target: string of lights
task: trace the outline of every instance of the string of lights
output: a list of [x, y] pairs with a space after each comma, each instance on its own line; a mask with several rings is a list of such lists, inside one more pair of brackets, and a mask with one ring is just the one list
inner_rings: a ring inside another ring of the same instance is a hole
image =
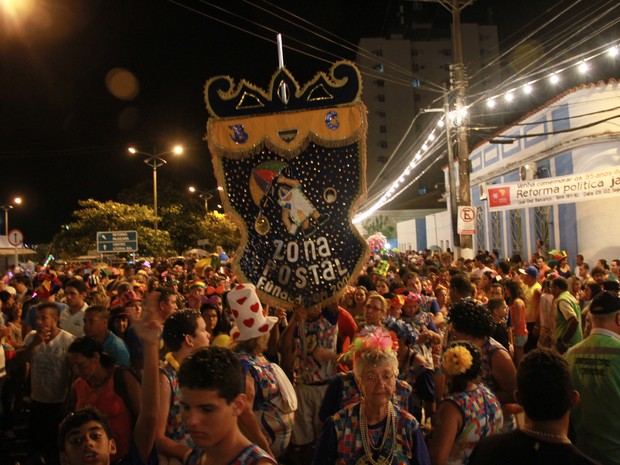
[[519, 93], [527, 95], [533, 93], [535, 85], [546, 80], [552, 85], [557, 85], [561, 80], [563, 73], [572, 69], [576, 69], [581, 75], [585, 76], [591, 69], [593, 60], [604, 55], [614, 59], [620, 54], [620, 46], [616, 43], [609, 45], [601, 46], [604, 50], [589, 54], [584, 58], [580, 57], [570, 62], [567, 60], [564, 65], [550, 72], [548, 70], [545, 75], [537, 77], [529, 76], [529, 79], [516, 83], [512, 80], [512, 86], [505, 91], [493, 94], [489, 96], [481, 96], [476, 99], [468, 106], [470, 107], [484, 100], [486, 103], [487, 108], [494, 109], [499, 99], [509, 104], [518, 97]]
[[443, 116], [435, 120], [436, 127], [429, 131], [423, 142], [410, 160], [399, 176], [384, 189], [373, 197], [369, 198], [362, 207], [364, 211], [355, 216], [353, 220], [354, 225], [366, 219], [373, 213], [396, 198], [410, 187], [412, 183], [419, 179], [419, 175], [413, 180], [408, 182], [408, 179], [420, 165], [438, 151], [442, 149], [445, 144], [445, 133]]
[[[510, 79], [508, 87], [506, 81], [492, 89], [470, 95], [473, 99], [472, 103], [447, 115], [458, 124], [467, 120], [469, 109], [483, 101], [487, 101], [487, 110], [494, 108], [496, 103], [501, 99], [508, 104], [514, 100], [519, 92], [526, 94], [532, 92], [536, 85], [547, 78], [552, 85], [557, 85], [563, 73], [576, 66], [584, 75], [590, 68], [592, 61], [606, 52], [594, 48], [594, 51], [555, 63], [553, 72], [548, 72], [549, 65], [553, 60], [533, 60]], [[419, 176], [407, 184], [407, 180], [438, 147], [445, 145], [445, 140], [438, 144], [435, 130], [430, 131], [422, 143], [412, 144], [420, 149], [401, 149], [419, 113], [413, 119], [409, 128], [380, 172], [394, 170], [389, 166], [394, 163], [402, 164], [408, 153], [415, 153], [405, 168], [398, 171], [392, 182], [384, 189], [369, 198], [365, 203], [365, 211], [355, 217], [354, 222], [361, 221], [406, 190]], [[539, 33], [547, 36], [542, 45], [547, 47], [547, 55], [563, 47], [558, 56], [565, 56], [567, 52], [591, 39], [597, 31], [575, 41], [575, 32], [586, 30], [608, 13], [603, 6], [586, 8], [570, 28], [562, 27], [559, 19], [583, 0], [578, 0], [570, 3], [558, 13], [553, 7], [546, 11], [553, 14], [551, 18], [494, 60], [498, 62], [516, 47]], [[265, 8], [252, 1], [244, 0], [245, 3], [314, 35], [320, 39], [366, 58], [377, 59], [373, 53], [347, 41], [268, 1], [264, 0]], [[384, 80], [397, 85], [412, 87], [412, 79], [418, 79], [425, 84], [420, 90], [444, 92], [438, 84], [426, 81], [399, 65], [382, 59], [382, 70], [361, 65], [362, 75]], [[190, 7], [177, 0], [169, 0], [170, 2], [193, 11], [206, 17], [273, 43], [276, 31], [203, 0], [201, 3], [257, 25], [270, 33], [271, 37], [251, 32], [226, 21]], [[293, 37], [287, 37], [287, 42], [301, 45], [312, 52], [287, 44], [285, 49], [326, 62], [332, 63], [318, 54], [338, 59], [343, 59], [335, 53], [327, 51], [316, 45], [300, 41]], [[618, 45], [614, 42], [607, 52], [614, 57], [618, 54]], [[486, 80], [484, 76], [469, 88], [479, 86]], [[490, 63], [471, 76], [476, 78]], [[604, 28], [609, 28], [615, 24], [611, 20]], [[498, 90], [506, 86], [508, 90]], [[377, 175], [375, 182], [382, 177]], [[612, 4], [611, 10], [618, 6]], [[437, 124], [444, 123], [442, 118]]]

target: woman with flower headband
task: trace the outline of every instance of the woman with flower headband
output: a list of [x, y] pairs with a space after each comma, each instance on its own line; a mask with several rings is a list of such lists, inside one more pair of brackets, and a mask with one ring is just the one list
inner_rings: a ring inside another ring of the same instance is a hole
[[[323, 398], [319, 412], [319, 419], [323, 422], [340, 410], [353, 403], [359, 402], [362, 398], [360, 387], [353, 371], [347, 371], [336, 375], [330, 382]], [[384, 326], [392, 334], [393, 344], [398, 346], [398, 350], [414, 343], [417, 336], [417, 331], [403, 321], [388, 316], [384, 321]], [[397, 378], [394, 397], [394, 403], [404, 410], [412, 412], [414, 407], [413, 403], [412, 388], [406, 381]], [[353, 344], [360, 344], [356, 341], [362, 341], [376, 330], [374, 326], [359, 332]], [[353, 351], [349, 350], [340, 357], [343, 361], [350, 361]], [[398, 338], [398, 342], [393, 340]]]
[[398, 361], [393, 347], [393, 341], [389, 333], [382, 328], [376, 328], [365, 336], [357, 339], [350, 349], [353, 355], [355, 377], [363, 396], [360, 402], [349, 405], [328, 419], [315, 450], [314, 465], [365, 465], [430, 464], [430, 458], [418, 423], [413, 416], [391, 402], [396, 388], [395, 380], [398, 373]]
[[481, 438], [500, 432], [503, 422], [503, 418], [501, 406], [497, 398], [488, 387], [478, 381], [481, 365], [481, 353], [477, 347], [467, 341], [457, 341], [450, 344], [443, 357], [443, 369], [448, 379], [449, 394], [439, 405], [433, 419], [433, 431], [429, 446], [429, 452], [433, 465], [455, 465], [466, 464], [473, 449]]

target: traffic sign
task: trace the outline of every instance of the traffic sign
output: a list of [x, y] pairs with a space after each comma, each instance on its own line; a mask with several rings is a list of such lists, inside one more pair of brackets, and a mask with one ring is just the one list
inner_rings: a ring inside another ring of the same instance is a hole
[[457, 230], [458, 234], [467, 235], [472, 235], [476, 234], [476, 227], [475, 223], [476, 217], [475, 209], [471, 207], [467, 206], [458, 206], [458, 219]]
[[137, 231], [105, 231], [101, 232], [97, 232], [97, 253], [103, 253], [135, 252], [138, 250], [138, 236]]
[[8, 241], [12, 246], [17, 247], [23, 244], [23, 240], [24, 238], [23, 234], [20, 230], [16, 229], [12, 229], [12, 230], [8, 232]]

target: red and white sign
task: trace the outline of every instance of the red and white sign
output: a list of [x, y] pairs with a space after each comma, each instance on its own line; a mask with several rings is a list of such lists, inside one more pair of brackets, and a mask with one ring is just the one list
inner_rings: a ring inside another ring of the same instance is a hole
[[24, 238], [23, 234], [20, 230], [16, 229], [12, 229], [12, 230], [8, 232], [8, 241], [12, 246], [17, 247], [23, 244], [23, 240]]
[[489, 211], [493, 211], [572, 203], [591, 200], [597, 200], [620, 196], [620, 167], [616, 166], [599, 171], [530, 180], [500, 185], [489, 186], [487, 191]]
[[474, 235], [476, 232], [475, 222], [476, 218], [476, 213], [474, 207], [464, 206], [458, 206], [458, 217], [457, 230], [458, 234], [467, 235]]

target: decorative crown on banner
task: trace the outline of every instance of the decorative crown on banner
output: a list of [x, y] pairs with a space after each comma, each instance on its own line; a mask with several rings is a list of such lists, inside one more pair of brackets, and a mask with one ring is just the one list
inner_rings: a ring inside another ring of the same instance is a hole
[[273, 76], [267, 90], [243, 80], [237, 86], [231, 77], [221, 76], [208, 79], [205, 88], [206, 105], [211, 117], [207, 125], [207, 137], [217, 179], [223, 190], [223, 207], [240, 228], [242, 241], [232, 266], [242, 282], [253, 283], [262, 301], [287, 307], [316, 305], [337, 299], [362, 269], [368, 246], [351, 222], [351, 216], [366, 193], [365, 177], [366, 161], [366, 110], [361, 100], [361, 76], [353, 63], [339, 62], [332, 66], [329, 75], [319, 71], [308, 84], [300, 86], [286, 68], [280, 68]]
[[214, 117], [220, 118], [231, 117], [266, 115], [281, 112], [314, 109], [353, 103], [359, 100], [361, 93], [361, 81], [358, 70], [350, 63], [342, 61], [333, 65], [329, 78], [325, 73], [320, 72], [308, 83], [301, 88], [286, 68], [281, 68], [273, 75], [268, 90], [264, 90], [244, 80], [235, 87], [233, 79], [227, 76], [220, 76], [209, 79], [205, 87], [205, 94], [208, 112]]

